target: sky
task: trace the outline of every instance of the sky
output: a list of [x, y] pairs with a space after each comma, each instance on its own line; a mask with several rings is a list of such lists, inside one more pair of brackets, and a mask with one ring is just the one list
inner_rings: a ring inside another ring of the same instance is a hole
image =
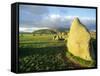
[[19, 31], [22, 32], [30, 32], [40, 29], [47, 29], [51, 28], [55, 29], [62, 28], [70, 28], [71, 24], [71, 23], [75, 17], [78, 17], [83, 24], [87, 26], [86, 27], [90, 30], [95, 30], [96, 26], [96, 9], [84, 8], [67, 7], [63, 7], [51, 6], [45, 6], [29, 5], [20, 5], [19, 8]]

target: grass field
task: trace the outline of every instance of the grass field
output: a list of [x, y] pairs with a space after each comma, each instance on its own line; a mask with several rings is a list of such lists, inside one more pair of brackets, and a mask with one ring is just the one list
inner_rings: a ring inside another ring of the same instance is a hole
[[[37, 35], [29, 34], [19, 34], [19, 71], [22, 72], [28, 72], [41, 71], [56, 70], [74, 69], [77, 68], [84, 68], [83, 66], [74, 62], [66, 57], [67, 48], [66, 47], [66, 42], [63, 40], [55, 40], [52, 38], [56, 35], [54, 34], [42, 34], [44, 35], [36, 34]], [[96, 40], [95, 42], [95, 38], [93, 35], [94, 43], [94, 47], [96, 43], [95, 44]], [[70, 56], [72, 55], [68, 54], [69, 57], [71, 58]], [[96, 46], [95, 49], [96, 51]], [[90, 67], [90, 62], [89, 65]], [[88, 67], [88, 64], [87, 65]], [[93, 64], [92, 65], [93, 67]]]

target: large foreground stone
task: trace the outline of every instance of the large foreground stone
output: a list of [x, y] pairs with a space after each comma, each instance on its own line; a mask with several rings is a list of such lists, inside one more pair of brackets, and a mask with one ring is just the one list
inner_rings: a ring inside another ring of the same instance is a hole
[[75, 56], [77, 56], [83, 59], [88, 60], [92, 60], [91, 56], [90, 55], [90, 38], [91, 40], [90, 34], [86, 27], [82, 24], [78, 18], [75, 18], [72, 23], [70, 29], [68, 36], [67, 47], [68, 47], [68, 51], [74, 55]]

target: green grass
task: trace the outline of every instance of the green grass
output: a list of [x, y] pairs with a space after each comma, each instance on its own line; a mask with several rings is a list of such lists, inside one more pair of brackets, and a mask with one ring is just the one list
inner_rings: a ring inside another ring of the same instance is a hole
[[[22, 72], [26, 72], [41, 71], [56, 70], [71, 69], [83, 68], [84, 66], [87, 67], [94, 67], [95, 63], [94, 61], [90, 62], [92, 61], [86, 61], [78, 57], [73, 56], [70, 52], [69, 54], [66, 46], [66, 44], [67, 40], [66, 42], [62, 40], [55, 40], [52, 38], [56, 35], [54, 34], [41, 34], [43, 35], [38, 34], [32, 35], [34, 34], [19, 34], [19, 71]], [[93, 40], [93, 44], [95, 47], [96, 41], [95, 39], [91, 39]], [[96, 52], [96, 47], [94, 48], [95, 50]]]
[[79, 66], [88, 67], [94, 67], [95, 65], [95, 61], [93, 60], [90, 61], [82, 59], [82, 58], [72, 55], [70, 52], [66, 52], [66, 55], [69, 59], [75, 63], [81, 65]]
[[36, 34], [34, 37], [33, 34], [23, 34], [23, 36], [19, 35], [20, 40], [19, 38], [20, 42], [31, 41], [53, 41], [53, 37], [55, 34], [48, 35], [46, 34], [42, 35]]
[[19, 47], [24, 48], [24, 47], [35, 48], [49, 47], [58, 46], [63, 46], [65, 44], [64, 41], [61, 41], [53, 40], [53, 36], [55, 35], [37, 35], [33, 36], [32, 34], [24, 34], [23, 36], [20, 35], [19, 39], [20, 37], [19, 42]]
[[[23, 34], [23, 36], [20, 35], [19, 50], [19, 64], [20, 62], [19, 66], [20, 64], [19, 68], [20, 72], [38, 71], [45, 70], [55, 70], [66, 69], [66, 67], [70, 66], [68, 65], [70, 64], [66, 64], [64, 59], [63, 58], [65, 52], [65, 48], [64, 45], [65, 45], [64, 41], [59, 41], [53, 40], [53, 36], [55, 35], [38, 35], [38, 34], [34, 36], [31, 34]], [[70, 61], [66, 62], [68, 63]]]
[[[65, 62], [63, 58], [63, 55], [64, 49], [60, 47], [55, 47], [55, 50], [53, 47], [50, 47], [46, 48], [37, 48], [39, 49], [35, 48], [31, 48], [33, 49], [28, 48], [26, 49], [27, 48], [22, 49], [21, 47], [20, 51], [19, 55], [20, 53], [20, 60], [19, 58], [20, 66], [20, 71], [23, 72], [34, 71], [49, 70], [55, 70], [59, 69], [57, 70], [64, 69], [65, 69], [65, 65], [67, 68], [67, 64], [66, 66]], [[62, 50], [59, 50], [60, 49]]]

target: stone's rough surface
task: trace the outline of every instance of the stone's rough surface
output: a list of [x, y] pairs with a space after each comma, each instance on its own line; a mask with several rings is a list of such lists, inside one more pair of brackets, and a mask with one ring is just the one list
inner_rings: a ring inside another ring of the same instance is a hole
[[90, 34], [86, 27], [82, 24], [78, 18], [75, 18], [72, 23], [68, 36], [68, 42], [67, 43], [68, 51], [74, 55], [75, 56], [77, 56], [83, 59], [88, 60], [92, 60], [91, 56], [90, 55], [90, 38], [91, 40]]

